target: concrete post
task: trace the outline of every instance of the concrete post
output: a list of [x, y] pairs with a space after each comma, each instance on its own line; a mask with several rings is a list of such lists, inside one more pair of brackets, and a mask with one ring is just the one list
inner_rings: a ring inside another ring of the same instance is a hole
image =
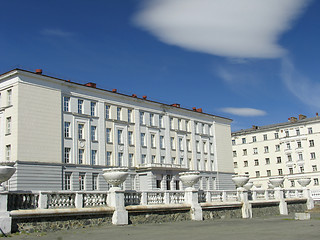
[[222, 200], [221, 198], [222, 202], [227, 202], [227, 195], [226, 191], [223, 191], [222, 194]]
[[236, 190], [238, 191], [239, 198], [240, 196], [240, 200], [242, 203], [242, 218], [252, 218], [252, 206], [249, 202], [248, 197], [248, 191], [244, 188], [240, 187]]
[[141, 205], [147, 205], [148, 201], [147, 200], [147, 192], [142, 192], [141, 195]]
[[78, 193], [77, 191], [75, 198], [75, 207], [78, 208], [83, 208], [83, 193]]
[[210, 191], [206, 191], [206, 202], [211, 202], [211, 192]]
[[165, 192], [164, 195], [164, 202], [165, 204], [169, 204], [170, 202], [170, 196], [169, 192]]
[[4, 192], [0, 194], [0, 227], [2, 231], [6, 234], [10, 234], [11, 232], [12, 219], [7, 209], [8, 199], [8, 192]]
[[114, 207], [114, 212], [112, 218], [112, 223], [115, 225], [127, 225], [128, 223], [128, 213], [126, 209], [125, 210], [124, 191], [122, 190], [118, 187], [113, 187], [109, 190], [108, 195], [108, 205], [112, 207]]
[[39, 193], [38, 208], [41, 209], [47, 209], [48, 205], [48, 195], [46, 193], [40, 192]]
[[307, 198], [307, 209], [310, 210], [314, 208], [314, 201], [311, 195], [311, 193], [310, 189], [306, 188], [308, 187], [303, 187], [303, 194], [304, 198]]
[[257, 200], [257, 194], [256, 190], [253, 190], [252, 193], [252, 199], [253, 201]]
[[191, 187], [189, 187], [185, 189], [185, 203], [192, 205], [191, 206], [190, 212], [191, 214], [191, 218], [192, 220], [201, 221], [203, 220], [202, 210], [201, 206], [198, 201], [198, 191], [195, 189]]
[[278, 187], [277, 187], [275, 188], [274, 189], [275, 199], [279, 201], [279, 207], [280, 215], [288, 215], [288, 211], [287, 204], [284, 198], [284, 190], [282, 188]]

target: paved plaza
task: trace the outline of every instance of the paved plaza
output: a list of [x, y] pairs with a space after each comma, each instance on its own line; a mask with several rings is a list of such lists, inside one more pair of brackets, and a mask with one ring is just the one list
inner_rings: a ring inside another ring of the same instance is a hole
[[109, 226], [85, 228], [72, 230], [43, 233], [19, 234], [12, 234], [11, 240], [17, 239], [62, 240], [86, 240], [90, 239], [95, 240], [117, 239], [156, 240], [164, 239], [185, 240], [189, 239], [202, 240], [212, 239], [223, 240], [231, 240], [236, 239], [243, 240], [268, 240], [272, 239], [291, 240], [299, 240], [303, 239], [310, 240], [320, 238], [320, 214], [313, 214], [311, 220], [300, 221], [294, 220], [294, 215], [247, 219], [222, 219], [211, 221], [204, 221], [198, 222], [194, 221], [154, 224], [129, 225], [125, 226]]

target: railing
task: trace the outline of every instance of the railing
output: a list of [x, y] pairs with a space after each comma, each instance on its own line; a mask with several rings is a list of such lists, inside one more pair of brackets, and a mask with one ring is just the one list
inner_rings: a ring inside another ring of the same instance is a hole
[[31, 192], [17, 192], [13, 193], [9, 193], [8, 195], [8, 199], [7, 206], [8, 211], [23, 209], [36, 209], [38, 205], [39, 194], [38, 194]]
[[141, 203], [141, 192], [131, 191], [126, 191], [124, 195], [125, 206], [132, 205], [140, 205]]
[[76, 193], [67, 193], [59, 192], [56, 192], [52, 193], [43, 193], [47, 195], [47, 208], [51, 209], [62, 208], [75, 208], [75, 201]]
[[98, 207], [107, 206], [107, 194], [106, 192], [96, 193], [92, 192], [94, 193], [84, 193], [83, 196], [83, 207]]
[[314, 200], [319, 201], [320, 199], [320, 189], [315, 189], [317, 190], [311, 190], [311, 195]]
[[185, 195], [184, 191], [181, 191], [177, 192], [169, 192], [169, 203], [172, 204], [181, 204], [185, 202]]
[[164, 196], [165, 194], [166, 193], [162, 192], [155, 191], [149, 192], [150, 191], [146, 192], [147, 198], [147, 205], [161, 204], [165, 204], [165, 200]]
[[303, 198], [303, 190], [301, 189], [285, 189], [284, 192], [284, 198], [288, 199], [289, 198]]
[[264, 190], [260, 189], [255, 189], [257, 190], [253, 190], [249, 191], [249, 200], [261, 200], [263, 201], [274, 200], [275, 198], [274, 190], [272, 189], [268, 189]]

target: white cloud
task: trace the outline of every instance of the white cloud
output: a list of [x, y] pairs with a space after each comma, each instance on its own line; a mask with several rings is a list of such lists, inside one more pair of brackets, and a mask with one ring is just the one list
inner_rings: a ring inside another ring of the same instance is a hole
[[70, 37], [74, 35], [74, 33], [66, 31], [59, 29], [45, 29], [41, 31], [41, 34], [48, 36], [67, 37]]
[[279, 36], [291, 27], [293, 21], [300, 13], [309, 2], [308, 0], [146, 0], [142, 6], [141, 10], [137, 13], [133, 20], [135, 24], [145, 29], [153, 34], [160, 40], [168, 44], [179, 46], [191, 50], [221, 56], [239, 58], [277, 58], [285, 55], [286, 50], [277, 43]]
[[251, 117], [258, 116], [263, 116], [267, 114], [265, 111], [257, 109], [251, 108], [238, 108], [228, 107], [226, 108], [222, 108], [221, 111], [231, 114], [241, 116]]
[[290, 59], [287, 57], [282, 59], [282, 77], [285, 84], [288, 90], [296, 97], [302, 102], [314, 108], [319, 109], [320, 97], [320, 83], [312, 81], [308, 77], [304, 76], [299, 72], [295, 69], [294, 65]]

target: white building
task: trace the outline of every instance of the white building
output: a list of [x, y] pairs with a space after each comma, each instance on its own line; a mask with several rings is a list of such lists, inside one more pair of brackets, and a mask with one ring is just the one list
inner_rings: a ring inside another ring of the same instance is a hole
[[311, 178], [312, 181], [309, 187], [313, 189], [319, 188], [320, 170], [320, 118], [317, 116], [313, 118], [307, 118], [303, 115], [299, 115], [299, 119], [292, 117], [288, 119], [288, 122], [264, 126], [254, 126], [250, 129], [246, 129], [232, 133], [232, 141], [234, 168], [236, 174], [248, 174], [255, 186], [260, 186], [264, 188], [268, 187], [268, 178], [274, 176], [285, 176], [284, 187], [289, 188], [300, 187], [296, 180], [305, 177]]
[[146, 96], [139, 98], [135, 95], [130, 96], [117, 93], [116, 89], [109, 91], [97, 88], [94, 83], [80, 84], [44, 75], [40, 69], [35, 73], [20, 69], [16, 69], [0, 75], [1, 106], [0, 111], [0, 158], [3, 164], [14, 164], [18, 169], [7, 185], [10, 190], [104, 190], [108, 187], [102, 176], [102, 168], [124, 166], [130, 168], [130, 174], [124, 185], [124, 189], [150, 190], [155, 189], [182, 189], [178, 176], [179, 171], [197, 170], [201, 172], [200, 189], [233, 189], [231, 178], [233, 171], [230, 123], [230, 119], [203, 113], [201, 109], [186, 109], [177, 104], [170, 105], [148, 100]]

